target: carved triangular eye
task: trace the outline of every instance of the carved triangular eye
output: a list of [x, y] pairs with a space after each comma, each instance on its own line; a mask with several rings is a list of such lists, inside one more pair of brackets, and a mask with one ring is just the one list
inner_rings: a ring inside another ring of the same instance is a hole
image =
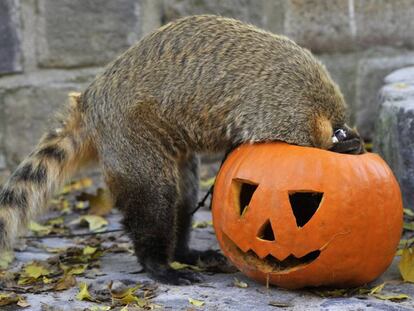
[[289, 192], [289, 198], [290, 202], [296, 221], [298, 227], [303, 227], [313, 216], [319, 207], [324, 194], [320, 192], [302, 191], [297, 192]]
[[237, 208], [241, 216], [245, 213], [247, 208], [249, 205], [254, 193], [259, 185], [242, 180], [234, 179], [233, 182], [233, 191], [235, 196]]
[[271, 224], [270, 220], [267, 220], [264, 224], [260, 229], [257, 235], [258, 238], [262, 240], [271, 241], [275, 241], [275, 238], [273, 230]]

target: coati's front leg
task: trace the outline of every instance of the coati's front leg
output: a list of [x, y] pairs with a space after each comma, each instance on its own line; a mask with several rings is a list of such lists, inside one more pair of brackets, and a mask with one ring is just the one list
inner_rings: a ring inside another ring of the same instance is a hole
[[[130, 150], [131, 146], [127, 147], [123, 146], [114, 150], [103, 152], [104, 156], [108, 154], [107, 159], [103, 161], [104, 171], [108, 185], [114, 197], [116, 206], [120, 209], [124, 216], [123, 224], [133, 243], [136, 255], [147, 273], [160, 282], [178, 285], [184, 285], [202, 281], [201, 276], [195, 272], [182, 270], [174, 270], [169, 265], [173, 257], [176, 243], [176, 211], [179, 196], [178, 191], [179, 176], [176, 164], [173, 160], [167, 157], [163, 151], [158, 151], [156, 143], [142, 142], [136, 150]], [[122, 151], [120, 157], [116, 159], [114, 153]]]
[[198, 172], [199, 160], [196, 155], [192, 155], [187, 158], [182, 160], [179, 167], [180, 169], [180, 194], [181, 194], [177, 211], [177, 224], [176, 229], [177, 235], [175, 252], [174, 253], [174, 260], [184, 263], [195, 265], [200, 264], [208, 267], [217, 265], [226, 262], [225, 257], [217, 251], [211, 250], [201, 251], [190, 249], [188, 244], [191, 228], [192, 217], [191, 213], [196, 207], [198, 200], [198, 191], [199, 179]]

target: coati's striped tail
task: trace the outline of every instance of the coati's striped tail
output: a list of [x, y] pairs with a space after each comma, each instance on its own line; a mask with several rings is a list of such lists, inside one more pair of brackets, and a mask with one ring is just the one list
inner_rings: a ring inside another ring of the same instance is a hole
[[77, 93], [71, 93], [68, 112], [61, 117], [60, 128], [52, 130], [43, 137], [36, 148], [18, 167], [8, 180], [0, 192], [0, 250], [9, 248], [22, 229], [24, 229], [31, 218], [47, 206], [48, 200], [81, 165], [95, 159], [96, 151], [89, 135], [85, 129], [83, 117], [79, 110], [81, 96]]

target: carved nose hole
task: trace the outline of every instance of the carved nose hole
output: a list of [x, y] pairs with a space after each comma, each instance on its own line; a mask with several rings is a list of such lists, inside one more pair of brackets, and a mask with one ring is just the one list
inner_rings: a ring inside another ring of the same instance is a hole
[[241, 217], [244, 213], [245, 213], [249, 205], [254, 193], [259, 185], [243, 180], [234, 179], [233, 182], [233, 190], [235, 197], [236, 207], [239, 212]]
[[271, 241], [275, 241], [275, 238], [273, 230], [271, 224], [270, 220], [267, 220], [262, 226], [259, 230], [257, 237], [262, 240]]
[[319, 207], [324, 194], [320, 192], [300, 191], [297, 192], [289, 192], [289, 198], [290, 202], [296, 221], [298, 227], [303, 227], [313, 216]]

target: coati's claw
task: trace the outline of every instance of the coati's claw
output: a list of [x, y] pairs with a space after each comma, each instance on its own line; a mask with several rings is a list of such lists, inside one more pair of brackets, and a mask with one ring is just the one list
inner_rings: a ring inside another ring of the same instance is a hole
[[225, 256], [218, 251], [216, 250], [206, 250], [208, 251], [198, 252], [198, 262], [202, 265], [207, 267], [212, 266], [216, 266], [221, 265], [229, 263], [228, 262]]
[[219, 251], [213, 250], [200, 251], [196, 250], [190, 250], [186, 252], [175, 256], [175, 260], [182, 263], [193, 265], [201, 265], [206, 266], [222, 264], [228, 261]]
[[238, 271], [230, 263], [225, 256], [216, 250], [209, 250], [203, 251], [191, 250], [186, 253], [179, 256], [176, 256], [175, 260], [184, 263], [198, 266], [203, 269], [210, 272], [228, 273], [232, 273]]

